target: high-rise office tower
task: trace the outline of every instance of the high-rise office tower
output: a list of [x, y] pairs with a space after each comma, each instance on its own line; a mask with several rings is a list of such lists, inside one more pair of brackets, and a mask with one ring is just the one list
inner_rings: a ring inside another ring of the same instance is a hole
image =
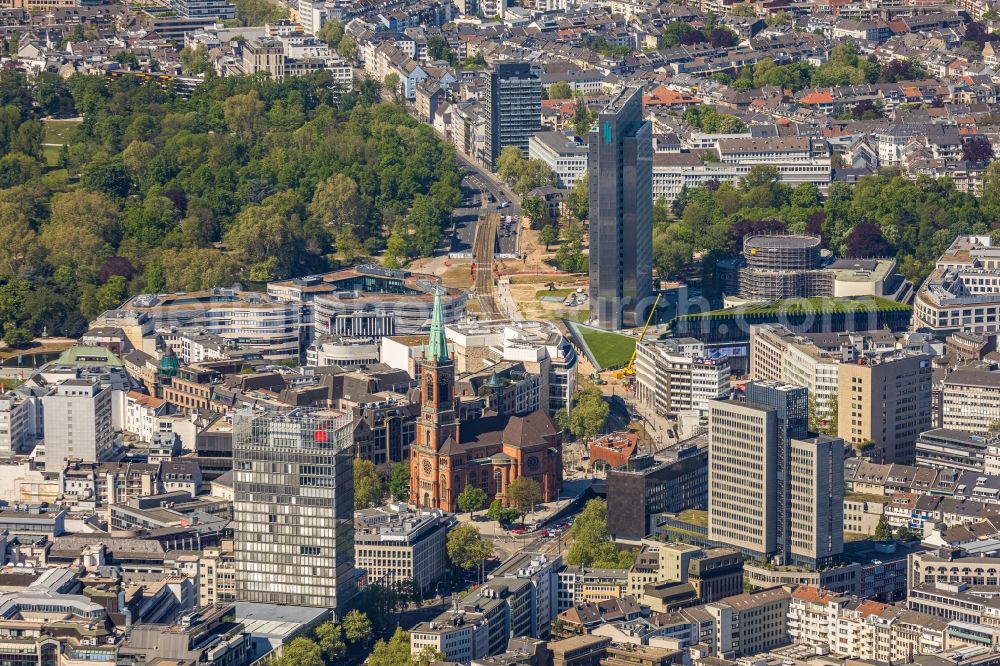
[[895, 352], [887, 355], [862, 358], [856, 363], [844, 363], [838, 369], [838, 409], [837, 413], [838, 435], [851, 444], [874, 443], [873, 457], [876, 462], [913, 464], [915, 460], [915, 446], [919, 433], [931, 429], [931, 392], [932, 370], [928, 355], [903, 352]]
[[541, 129], [541, 84], [538, 76], [532, 73], [530, 64], [522, 62], [500, 62], [491, 71], [486, 93], [486, 143], [490, 168], [495, 168], [497, 159], [504, 148], [515, 145], [526, 158], [530, 137]]
[[235, 556], [237, 596], [240, 601], [328, 607], [339, 617], [346, 609], [355, 591], [354, 566], [352, 416], [333, 409], [299, 409], [280, 414], [237, 413], [233, 427]]
[[709, 539], [739, 548], [744, 554], [757, 559], [774, 559], [780, 563], [820, 567], [837, 558], [843, 551], [843, 475], [844, 445], [842, 439], [828, 436], [811, 436], [808, 432], [808, 396], [805, 388], [777, 381], [748, 382], [746, 389], [746, 402], [713, 401], [710, 408], [709, 437]]
[[818, 568], [835, 560], [843, 553], [844, 455], [844, 442], [840, 438], [821, 435], [815, 437], [791, 440], [789, 444], [789, 491], [790, 521], [787, 541], [786, 562]]
[[47, 471], [62, 471], [68, 458], [90, 463], [108, 460], [114, 449], [114, 431], [112, 425], [112, 388], [87, 379], [72, 379], [59, 384], [52, 393], [43, 397], [45, 444], [45, 467]]
[[773, 480], [776, 485], [776, 492], [778, 500], [776, 504], [777, 552], [787, 555], [790, 551], [791, 523], [789, 478], [790, 474], [789, 444], [792, 439], [802, 439], [808, 436], [808, 393], [806, 388], [777, 381], [757, 381], [746, 384], [746, 398], [748, 402], [773, 407], [776, 411], [778, 441], [776, 448], [776, 476]]
[[777, 469], [778, 427], [776, 409], [768, 406], [730, 400], [719, 400], [711, 402], [709, 410], [709, 516], [708, 535], [711, 540], [733, 546], [750, 557], [766, 559], [777, 551]]
[[629, 88], [619, 92], [599, 114], [597, 124], [590, 130], [588, 155], [590, 230], [590, 318], [599, 327], [613, 330], [641, 324], [652, 304], [652, 164], [653, 152], [651, 124], [643, 119], [641, 88]]

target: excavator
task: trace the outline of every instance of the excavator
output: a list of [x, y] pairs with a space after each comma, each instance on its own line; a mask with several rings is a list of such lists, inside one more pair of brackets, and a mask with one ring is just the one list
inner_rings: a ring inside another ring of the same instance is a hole
[[648, 315], [639, 337], [636, 342], [636, 346], [632, 353], [628, 363], [623, 370], [614, 372], [614, 377], [620, 379], [624, 377], [629, 377], [635, 374], [634, 364], [636, 357], [638, 345], [643, 339], [654, 315], [656, 312], [662, 293], [658, 293], [655, 302]]

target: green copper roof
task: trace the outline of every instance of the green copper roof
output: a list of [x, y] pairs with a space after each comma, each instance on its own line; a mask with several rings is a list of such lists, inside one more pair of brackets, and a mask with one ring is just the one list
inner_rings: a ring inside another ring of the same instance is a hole
[[84, 366], [101, 366], [122, 367], [123, 363], [119, 358], [106, 348], [98, 346], [90, 346], [76, 345], [65, 350], [56, 361], [61, 365]]
[[159, 364], [159, 372], [162, 377], [172, 377], [176, 376], [180, 366], [179, 360], [172, 351], [169, 351], [161, 357]]
[[426, 352], [426, 359], [440, 362], [445, 362], [449, 361], [447, 342], [445, 334], [443, 311], [441, 300], [440, 291], [436, 289], [434, 296], [432, 320], [431, 324], [429, 342]]
[[495, 370], [491, 375], [486, 384], [487, 387], [492, 389], [501, 388], [503, 387], [503, 382]]

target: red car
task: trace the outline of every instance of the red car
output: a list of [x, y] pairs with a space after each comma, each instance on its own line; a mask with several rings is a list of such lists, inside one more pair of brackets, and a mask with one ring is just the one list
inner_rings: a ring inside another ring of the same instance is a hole
[[526, 528], [522, 527], [518, 527], [520, 528], [515, 528], [510, 532], [515, 535], [520, 535], [526, 533]]
[[546, 538], [550, 535], [548, 529], [542, 529], [540, 533], [540, 537]]

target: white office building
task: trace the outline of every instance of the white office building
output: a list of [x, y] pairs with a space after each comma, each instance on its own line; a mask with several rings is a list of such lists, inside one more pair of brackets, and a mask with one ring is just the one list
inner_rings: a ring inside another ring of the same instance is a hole
[[62, 470], [67, 459], [76, 459], [86, 463], [101, 462], [109, 459], [113, 453], [115, 436], [112, 423], [112, 390], [96, 381], [80, 379], [70, 379], [58, 385], [52, 393], [43, 398], [45, 442], [45, 467], [47, 471]]
[[659, 416], [673, 415], [683, 411], [694, 410], [707, 416], [710, 401], [725, 396], [729, 390], [731, 369], [727, 357], [706, 357], [703, 343], [682, 339], [639, 343], [636, 356], [636, 401], [640, 411], [648, 410]]
[[556, 176], [559, 187], [570, 188], [587, 173], [588, 161], [588, 146], [572, 132], [538, 132], [529, 139], [528, 146], [528, 158], [532, 160], [539, 160], [546, 164]]

